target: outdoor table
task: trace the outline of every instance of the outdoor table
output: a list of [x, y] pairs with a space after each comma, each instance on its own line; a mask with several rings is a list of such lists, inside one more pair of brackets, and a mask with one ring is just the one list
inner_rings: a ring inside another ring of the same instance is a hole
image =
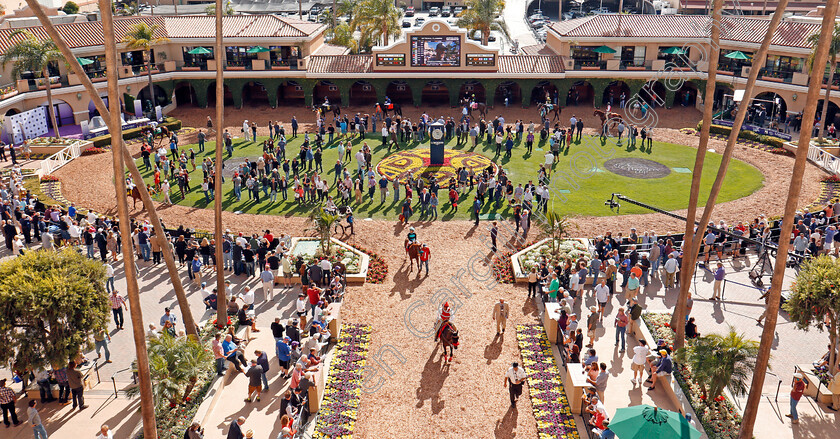
[[543, 325], [548, 339], [551, 344], [555, 344], [557, 342], [559, 329], [558, 322], [561, 308], [560, 303], [548, 302], [545, 305], [545, 311], [543, 315]]
[[564, 383], [566, 387], [570, 408], [573, 414], [580, 414], [582, 403], [582, 399], [581, 399], [585, 389], [590, 386], [586, 380], [587, 376], [584, 372], [583, 365], [582, 363], [567, 363], [567, 372], [568, 382]]

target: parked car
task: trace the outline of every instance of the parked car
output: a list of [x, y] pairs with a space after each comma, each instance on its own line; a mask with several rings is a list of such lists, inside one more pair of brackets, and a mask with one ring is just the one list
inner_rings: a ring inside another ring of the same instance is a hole
[[453, 15], [457, 17], [461, 15], [464, 9], [462, 6], [456, 6], [453, 10]]
[[408, 8], [407, 6], [405, 13], [405, 17], [413, 17], [415, 14], [415, 8], [411, 6], [409, 6]]
[[542, 21], [537, 21], [532, 23], [531, 26], [535, 29], [541, 29], [546, 26], [550, 24], [550, 22], [545, 20], [540, 20]]
[[439, 15], [440, 13], [440, 8], [436, 7], [433, 7], [429, 9], [429, 17], [435, 17]]
[[[482, 32], [479, 30], [474, 32], [471, 38], [472, 39], [476, 41], [482, 41]], [[494, 42], [496, 41], [496, 37], [491, 33], [488, 38], [488, 42]]]
[[612, 13], [608, 8], [604, 7], [599, 7], [601, 8], [597, 8], [590, 11], [593, 14], [608, 14]]
[[411, 27], [411, 24], [409, 20], [403, 20], [402, 23], [402, 28], [407, 28]]
[[529, 22], [531, 22], [543, 20], [547, 20], [550, 18], [546, 16], [541, 14], [534, 14], [528, 17]]
[[446, 17], [450, 17], [451, 15], [451, 7], [449, 6], [444, 6], [441, 10], [441, 16], [445, 18]]
[[414, 26], [416, 27], [420, 27], [425, 23], [425, 19], [422, 17], [417, 17], [415, 20]]
[[574, 18], [575, 18], [575, 14], [572, 12], [564, 12], [562, 16], [563, 16], [563, 20], [570, 20]]

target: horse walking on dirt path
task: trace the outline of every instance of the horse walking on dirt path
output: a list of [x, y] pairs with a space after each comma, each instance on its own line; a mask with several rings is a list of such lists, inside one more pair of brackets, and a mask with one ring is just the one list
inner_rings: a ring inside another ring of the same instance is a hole
[[416, 261], [418, 268], [418, 274], [420, 270], [420, 259], [419, 255], [421, 245], [417, 242], [410, 242], [406, 238], [405, 245], [406, 253], [409, 259], [410, 263], [410, 267], [409, 274], [413, 271], [414, 262]]
[[[454, 356], [454, 350], [458, 348], [459, 344], [459, 333], [456, 327], [451, 321], [448, 320], [443, 323], [439, 332], [439, 339], [443, 346], [443, 357], [446, 362], [451, 362]], [[447, 348], [449, 348], [449, 356], [447, 356]]]

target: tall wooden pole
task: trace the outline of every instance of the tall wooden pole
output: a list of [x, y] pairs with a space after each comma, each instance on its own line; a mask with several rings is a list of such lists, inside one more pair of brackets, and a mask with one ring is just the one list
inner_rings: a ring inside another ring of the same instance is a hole
[[[775, 339], [775, 332], [781, 296], [781, 288], [784, 277], [794, 215], [798, 204], [807, 157], [824, 73], [824, 69], [812, 69], [810, 73], [810, 86], [808, 90], [798, 145], [781, 227], [775, 266], [768, 297], [765, 320], [760, 347], [739, 434], [739, 439], [752, 439], [755, 423], [771, 352]], [[814, 65], [825, 66], [834, 30], [834, 22], [840, 0], [828, 0], [825, 8], [817, 51], [815, 57]]]
[[[764, 64], [774, 34], [781, 20], [789, 0], [781, 0], [769, 23], [768, 28], [761, 45], [753, 58], [753, 66], [745, 88], [744, 99], [739, 107], [732, 129], [722, 156], [717, 175], [704, 208], [697, 230], [689, 244], [689, 260], [685, 259], [686, 239], [683, 243], [683, 268], [681, 280], [680, 293], [672, 321], [672, 327], [676, 331], [675, 344], [676, 349], [684, 345], [684, 333], [685, 308], [690, 285], [690, 281], [694, 274], [697, 256], [703, 241], [703, 233], [711, 217], [731, 159], [742, 126], [744, 121], [760, 70], [760, 66]], [[694, 226], [693, 222], [687, 225], [687, 229]], [[701, 143], [698, 148], [707, 147]]]
[[[159, 239], [166, 266], [184, 319], [185, 331], [188, 335], [197, 337], [197, 333], [195, 321], [190, 309], [188, 300], [180, 280], [178, 269], [174, 261], [172, 250], [165, 238], [165, 231], [140, 173], [136, 166], [130, 153], [126, 148], [122, 148], [121, 165], [122, 169], [128, 168], [133, 180], [138, 188], [144, 206], [149, 214], [149, 218], [155, 231], [156, 239]], [[104, 102], [65, 41], [55, 29], [38, 2], [34, 0], [26, 0], [46, 31], [64, 56], [71, 69], [79, 78], [82, 84], [91, 96], [94, 104], [99, 113], [108, 121], [110, 117], [110, 112]], [[118, 153], [115, 148], [112, 153]], [[116, 139], [112, 136], [112, 142]], [[124, 142], [120, 143], [124, 146]]]
[[[110, 104], [109, 132], [116, 141], [112, 141], [114, 177], [120, 233], [122, 238], [123, 259], [126, 278], [134, 340], [136, 349], [138, 377], [141, 399], [141, 414], [143, 422], [144, 437], [151, 439], [157, 437], [156, 423], [148, 357], [142, 313], [139, 297], [139, 292], [133, 246], [130, 241], [131, 232], [124, 173], [120, 158], [123, 149], [119, 93], [118, 75], [108, 75], [108, 85]], [[117, 72], [117, 54], [110, 0], [99, 0], [102, 22], [107, 68], [110, 72]]]
[[[710, 133], [710, 129], [713, 113], [713, 109], [709, 97], [714, 95], [716, 84], [716, 76], [720, 50], [720, 32], [723, 0], [714, 0], [713, 11], [711, 17], [711, 49], [708, 59], [708, 68], [706, 88], [704, 98], [703, 123], [702, 121], [700, 140], [696, 153], [691, 185], [684, 238], [683, 243], [692, 242], [694, 231], [702, 175]], [[680, 282], [680, 290], [678, 302], [685, 296], [687, 296], [690, 285], [690, 280], [694, 273], [691, 267], [695, 267], [697, 252], [683, 252], [683, 263]], [[677, 324], [683, 319], [678, 312], [673, 312], [672, 329], [683, 325]], [[678, 336], [675, 342], [675, 347], [682, 347], [684, 339]], [[682, 308], [678, 304], [677, 309]]]
[[[214, 56], [216, 60], [216, 136], [214, 194], [214, 211], [217, 267], [220, 263], [224, 268], [223, 247], [222, 200], [223, 196], [222, 187], [222, 171], [224, 140], [224, 75], [225, 53], [223, 43], [223, 0], [216, 0], [216, 31]], [[227, 301], [225, 285], [225, 274], [224, 269], [217, 269], [216, 273], [217, 285], [217, 327], [223, 327], [227, 321]]]

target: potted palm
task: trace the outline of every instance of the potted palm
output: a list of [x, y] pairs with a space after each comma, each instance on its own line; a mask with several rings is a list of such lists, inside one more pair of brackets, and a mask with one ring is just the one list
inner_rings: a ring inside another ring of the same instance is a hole
[[676, 352], [675, 359], [685, 364], [689, 367], [701, 389], [701, 399], [710, 402], [714, 401], [722, 395], [724, 389], [728, 388], [735, 396], [745, 396], [748, 392], [749, 381], [754, 368], [759, 348], [759, 343], [745, 338], [744, 334], [740, 334], [730, 325], [728, 333], [724, 335], [712, 334], [699, 337], [692, 343]]

